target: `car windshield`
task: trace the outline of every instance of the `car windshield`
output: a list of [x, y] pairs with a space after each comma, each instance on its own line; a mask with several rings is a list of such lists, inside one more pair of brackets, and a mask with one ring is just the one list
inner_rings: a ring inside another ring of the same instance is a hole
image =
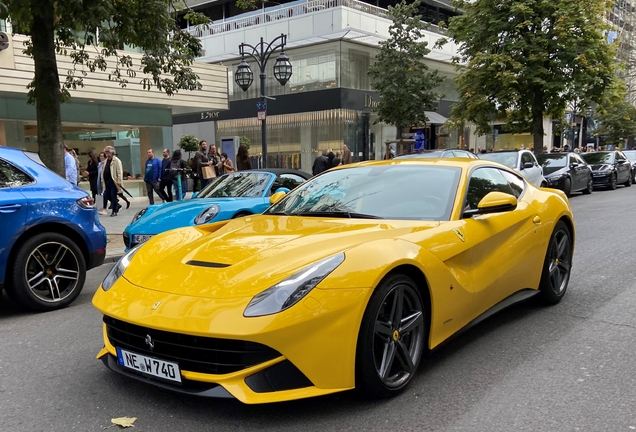
[[497, 162], [507, 166], [511, 168], [516, 168], [517, 162], [517, 152], [501, 152], [503, 153], [492, 152], [488, 153], [480, 154], [479, 157], [481, 159], [489, 160]]
[[625, 151], [624, 153], [627, 158], [631, 161], [636, 162], [636, 151]]
[[593, 152], [591, 153], [586, 153], [582, 155], [582, 156], [587, 163], [591, 165], [608, 164], [613, 162], [614, 158], [614, 154], [610, 152]]
[[443, 151], [423, 151], [423, 152], [408, 154], [401, 155], [395, 158], [396, 159], [411, 158], [441, 158], [443, 154]]
[[538, 162], [542, 165], [543, 168], [559, 168], [566, 167], [567, 163], [567, 155], [557, 154], [542, 154], [537, 157]]
[[274, 175], [267, 173], [243, 172], [238, 172], [219, 177], [201, 191], [196, 198], [210, 198], [237, 197], [254, 198], [263, 196], [267, 186]]
[[360, 218], [402, 219], [425, 220], [449, 220], [462, 168], [404, 164], [365, 166], [331, 171], [318, 176], [298, 187], [281, 201], [270, 208], [267, 213], [272, 214], [307, 216], [326, 216]]

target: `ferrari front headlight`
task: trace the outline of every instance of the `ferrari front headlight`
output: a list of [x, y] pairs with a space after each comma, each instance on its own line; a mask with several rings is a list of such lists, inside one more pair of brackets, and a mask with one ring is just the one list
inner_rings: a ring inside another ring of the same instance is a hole
[[215, 204], [202, 211], [194, 220], [195, 225], [205, 224], [209, 222], [220, 212], [220, 207]]
[[325, 278], [339, 266], [345, 259], [345, 253], [340, 253], [317, 262], [310, 266], [296, 273], [277, 284], [256, 295], [249, 303], [244, 313], [244, 317], [256, 317], [274, 314], [290, 308], [304, 297]]
[[129, 265], [132, 259], [135, 254], [139, 249], [141, 244], [132, 249], [120, 258], [117, 262], [112, 268], [107, 275], [103, 281], [101, 286], [104, 291], [108, 291], [123, 274]]

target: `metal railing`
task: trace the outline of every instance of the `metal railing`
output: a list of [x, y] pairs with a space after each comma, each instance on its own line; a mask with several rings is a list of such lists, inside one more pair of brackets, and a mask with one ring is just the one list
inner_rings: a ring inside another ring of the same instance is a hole
[[231, 19], [207, 25], [192, 27], [188, 29], [191, 34], [198, 37], [203, 37], [226, 32], [243, 28], [255, 26], [284, 19], [305, 15], [316, 12], [339, 7], [347, 7], [353, 9], [379, 17], [389, 19], [388, 10], [355, 0], [311, 0], [304, 3], [251, 15], [241, 18]]

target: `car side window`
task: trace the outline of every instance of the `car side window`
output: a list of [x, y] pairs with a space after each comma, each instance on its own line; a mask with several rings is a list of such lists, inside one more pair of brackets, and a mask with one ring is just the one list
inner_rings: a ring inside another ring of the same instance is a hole
[[530, 153], [526, 152], [525, 151], [522, 155], [522, 165], [525, 165], [525, 163], [531, 163], [535, 164], [535, 161]]
[[286, 173], [288, 174], [282, 174], [277, 176], [272, 185], [270, 189], [270, 195], [276, 192], [277, 189], [284, 187], [291, 191], [306, 180], [301, 177], [294, 174]]
[[25, 173], [7, 162], [3, 160], [0, 160], [0, 188], [17, 187], [30, 184], [33, 182], [33, 179]]
[[507, 171], [500, 171], [504, 177], [510, 185], [515, 196], [518, 198], [522, 195], [525, 190], [526, 184], [524, 180], [520, 177], [514, 174]]
[[504, 176], [501, 170], [494, 168], [478, 168], [471, 175], [468, 187], [465, 209], [477, 209], [478, 204], [489, 192], [503, 192], [517, 197], [510, 183]]
[[625, 160], [625, 159], [622, 154], [617, 152], [616, 155], [616, 159], [617, 161], [624, 160]]

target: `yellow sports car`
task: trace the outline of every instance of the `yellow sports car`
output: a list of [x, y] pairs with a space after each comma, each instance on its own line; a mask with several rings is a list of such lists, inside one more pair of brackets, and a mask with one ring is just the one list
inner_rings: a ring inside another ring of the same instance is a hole
[[422, 355], [460, 330], [507, 306], [537, 294], [550, 304], [562, 299], [569, 281], [575, 234], [570, 204], [562, 191], [535, 188], [509, 168], [490, 161], [461, 159], [416, 160], [406, 159], [346, 165], [315, 177], [286, 195], [282, 192], [271, 197], [272, 206], [264, 214], [166, 232], [131, 250], [113, 267], [94, 296], [93, 304], [103, 315], [104, 348], [97, 355], [109, 368], [130, 377], [185, 393], [216, 397], [233, 397], [245, 403], [265, 403], [309, 397], [356, 388], [369, 397], [389, 397], [405, 389], [417, 371]]

